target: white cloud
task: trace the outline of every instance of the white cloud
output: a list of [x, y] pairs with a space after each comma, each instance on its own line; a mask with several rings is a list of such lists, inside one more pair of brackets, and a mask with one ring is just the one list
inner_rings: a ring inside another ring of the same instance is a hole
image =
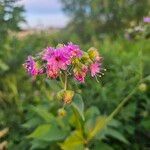
[[[24, 5], [26, 10], [25, 14], [27, 22], [29, 27], [36, 27], [40, 25], [40, 26], [49, 27], [47, 26], [56, 27], [63, 27], [68, 23], [69, 19], [62, 11], [61, 8], [61, 2], [60, 4], [59, 0], [23, 0], [18, 3]], [[23, 26], [27, 27], [26, 25]]]

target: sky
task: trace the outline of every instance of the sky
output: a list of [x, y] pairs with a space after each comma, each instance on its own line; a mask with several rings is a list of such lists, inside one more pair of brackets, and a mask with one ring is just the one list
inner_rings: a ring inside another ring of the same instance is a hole
[[27, 23], [22, 25], [23, 28], [44, 28], [51, 27], [60, 28], [65, 27], [68, 22], [69, 22], [69, 18], [64, 14], [62, 10], [62, 6], [59, 0], [22, 0], [18, 3], [24, 5], [26, 11], [24, 15], [26, 19]]

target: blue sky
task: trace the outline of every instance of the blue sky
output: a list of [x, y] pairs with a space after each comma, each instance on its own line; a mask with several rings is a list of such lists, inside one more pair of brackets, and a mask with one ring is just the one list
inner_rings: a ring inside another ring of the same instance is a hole
[[27, 24], [22, 26], [25, 28], [29, 28], [27, 27], [33, 28], [37, 27], [41, 28], [50, 27], [64, 27], [68, 23], [69, 19], [63, 12], [62, 10], [62, 6], [59, 0], [22, 0], [22, 1], [18, 3], [20, 3], [24, 5], [26, 11], [24, 15], [27, 21]]

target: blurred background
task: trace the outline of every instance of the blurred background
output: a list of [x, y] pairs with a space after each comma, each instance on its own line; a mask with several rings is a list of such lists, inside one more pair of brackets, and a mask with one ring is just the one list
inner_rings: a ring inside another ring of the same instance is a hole
[[[56, 115], [57, 109], [55, 102], [55, 94], [61, 87], [49, 80], [43, 78], [39, 78], [35, 81], [28, 77], [22, 66], [27, 56], [31, 54], [34, 55], [45, 47], [50, 46], [55, 46], [59, 43], [63, 43], [72, 42], [79, 45], [85, 51], [92, 46], [96, 47], [104, 58], [103, 66], [108, 70], [101, 79], [100, 83], [94, 82], [87, 78], [85, 85], [78, 85], [79, 89], [76, 86], [76, 90], [82, 93], [83, 99], [85, 103], [85, 110], [93, 106], [97, 106], [101, 114], [109, 115], [124, 97], [130, 93], [140, 80], [150, 74], [150, 0], [58, 0], [0, 0], [0, 131], [0, 146], [4, 148], [7, 144], [8, 149], [15, 150], [21, 150], [34, 149], [38, 150], [57, 149], [52, 142], [50, 147], [47, 143], [41, 144], [36, 147], [38, 142], [33, 140], [29, 141], [26, 137], [41, 122], [31, 118], [40, 113], [34, 108], [49, 106], [48, 111]], [[150, 79], [140, 84], [138, 91], [115, 119], [119, 122], [119, 126], [117, 130], [128, 142], [122, 140], [117, 134], [113, 133], [103, 140], [108, 150], [124, 150], [128, 149], [133, 150], [146, 150], [150, 149], [150, 93]]]

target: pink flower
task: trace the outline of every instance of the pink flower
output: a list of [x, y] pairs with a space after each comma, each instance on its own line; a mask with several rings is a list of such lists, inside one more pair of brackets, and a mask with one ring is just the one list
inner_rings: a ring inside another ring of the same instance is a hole
[[60, 72], [59, 68], [50, 64], [47, 64], [47, 76], [53, 79], [57, 78], [59, 75], [59, 70]]
[[92, 77], [96, 76], [96, 74], [100, 73], [100, 63], [94, 62], [96, 63], [91, 64], [90, 67], [91, 75]]
[[26, 61], [24, 65], [23, 63], [23, 65], [27, 71], [30, 75], [35, 76], [38, 74], [38, 69], [36, 63], [33, 59], [32, 56], [28, 56], [27, 60]]
[[145, 23], [150, 23], [150, 17], [144, 17], [143, 20]]
[[44, 51], [42, 58], [42, 59], [47, 61], [51, 58], [53, 54], [55, 49], [52, 47], [47, 47]]
[[68, 66], [71, 62], [70, 59], [69, 54], [64, 47], [60, 47], [55, 49], [51, 47], [48, 47], [45, 51], [42, 58], [44, 59], [42, 60], [46, 60], [50, 65], [54, 67], [58, 67], [59, 69], [66, 70], [67, 68], [67, 64]]
[[80, 47], [79, 46], [74, 44], [70, 42], [70, 44], [69, 42], [66, 46], [65, 44], [65, 48], [68, 50], [68, 54], [69, 53], [71, 58], [74, 57], [81, 57], [83, 53], [80, 49]]
[[84, 83], [85, 82], [85, 78], [88, 70], [89, 69], [85, 66], [84, 65], [80, 71], [76, 71], [74, 74], [75, 79], [81, 83]]
[[58, 69], [66, 70], [67, 69], [67, 65], [69, 65], [71, 63], [68, 53], [66, 53], [66, 51], [62, 48], [64, 47], [56, 49], [55, 50], [51, 58], [49, 60], [48, 58], [48, 63], [52, 65], [53, 66], [60, 68]]

